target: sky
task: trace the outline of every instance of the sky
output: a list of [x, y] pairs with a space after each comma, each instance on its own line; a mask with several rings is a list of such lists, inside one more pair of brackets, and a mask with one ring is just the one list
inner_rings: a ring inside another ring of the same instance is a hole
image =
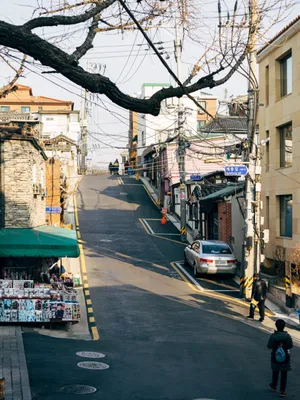
[[[121, 90], [132, 95], [139, 93], [143, 83], [172, 82], [171, 78], [156, 56], [147, 47], [140, 33], [136, 31], [131, 31], [123, 34], [98, 34], [94, 43], [94, 48], [82, 60], [82, 65], [90, 69], [95, 68], [118, 84]], [[94, 165], [105, 168], [110, 161], [114, 161], [126, 147], [128, 140], [128, 112], [113, 104], [103, 95], [89, 95], [88, 117], [89, 129], [88, 145], [89, 153], [88, 157]], [[57, 74], [42, 74], [44, 67], [29, 62], [24, 75], [18, 82], [32, 87], [34, 95], [51, 97], [73, 101], [76, 109], [82, 109], [83, 92], [81, 88]], [[0, 10], [0, 19], [12, 23], [21, 24], [30, 19], [38, 0], [11, 0]], [[173, 46], [175, 30], [169, 25], [158, 30], [154, 29], [147, 32], [154, 42], [164, 42], [156, 46], [161, 46], [164, 57], [173, 71], [176, 71]], [[223, 100], [226, 89], [229, 97], [247, 93], [247, 80], [237, 73], [227, 83], [212, 90], [207, 89], [203, 90]], [[183, 43], [183, 77], [186, 77], [191, 68], [197, 60], [200, 47], [186, 36]], [[217, 3], [206, 0], [190, 0], [194, 1], [201, 1], [205, 10], [204, 21], [211, 25], [217, 25]], [[299, 0], [295, 0], [295, 6], [285, 20], [277, 24], [269, 34], [271, 36], [283, 27], [299, 13]], [[4, 63], [0, 61], [0, 83], [5, 84], [12, 73]], [[65, 30], [61, 27], [56, 27], [42, 33], [47, 37], [60, 36]], [[200, 34], [200, 40], [204, 42], [211, 37], [209, 30], [201, 29]], [[79, 26], [74, 38], [78, 42], [82, 42], [83, 27]], [[227, 0], [227, 7], [231, 10], [230, 5], [233, 1]], [[225, 1], [223, 1], [222, 11], [226, 6]]]

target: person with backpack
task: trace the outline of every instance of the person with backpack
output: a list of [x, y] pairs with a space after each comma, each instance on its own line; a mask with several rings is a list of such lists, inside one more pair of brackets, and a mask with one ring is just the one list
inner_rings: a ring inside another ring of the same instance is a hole
[[267, 347], [272, 350], [271, 355], [272, 381], [269, 385], [272, 391], [276, 391], [279, 377], [280, 372], [281, 373], [280, 386], [280, 397], [285, 397], [287, 393], [285, 393], [287, 381], [287, 374], [291, 369], [290, 353], [289, 351], [293, 346], [292, 338], [288, 333], [284, 331], [285, 325], [285, 321], [279, 318], [275, 323], [277, 330], [270, 336]]
[[263, 322], [264, 321], [265, 311], [265, 301], [267, 294], [267, 286], [264, 280], [261, 279], [258, 273], [255, 273], [253, 277], [254, 278], [254, 282], [253, 282], [251, 299], [249, 315], [248, 318], [253, 319], [254, 319], [254, 315], [256, 306], [258, 307], [260, 316], [259, 322]]

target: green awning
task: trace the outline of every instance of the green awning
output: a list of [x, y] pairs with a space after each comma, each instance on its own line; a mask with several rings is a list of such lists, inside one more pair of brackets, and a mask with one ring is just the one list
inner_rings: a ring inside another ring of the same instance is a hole
[[45, 225], [40, 227], [32, 228], [6, 228], [0, 229], [0, 257], [35, 257], [48, 258], [53, 257], [60, 258], [64, 257], [75, 258], [79, 256], [80, 252], [77, 241], [76, 231], [63, 228]]

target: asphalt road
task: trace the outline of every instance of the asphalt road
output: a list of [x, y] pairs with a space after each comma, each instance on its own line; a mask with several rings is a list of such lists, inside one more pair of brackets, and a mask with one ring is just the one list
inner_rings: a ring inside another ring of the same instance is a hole
[[[99, 341], [82, 341], [55, 339], [32, 333], [24, 333], [24, 340], [32, 390], [34, 399], [50, 399], [69, 400], [75, 395], [60, 393], [61, 386], [75, 384], [89, 385], [97, 388], [97, 393], [86, 395], [89, 399], [118, 400], [182, 400], [205, 399], [226, 400], [271, 399], [275, 395], [268, 390], [270, 379], [270, 354], [266, 347], [269, 331], [256, 321], [247, 321], [244, 316], [248, 312], [235, 298], [234, 292], [220, 292], [220, 290], [236, 290], [235, 284], [224, 277], [199, 281], [202, 291], [189, 281], [186, 274], [193, 271], [187, 267], [184, 274], [181, 263], [184, 248], [170, 222], [165, 227], [159, 223], [160, 213], [149, 197], [140, 181], [127, 177], [121, 177], [96, 176], [83, 178], [78, 191], [78, 206], [81, 235], [84, 249], [89, 286], [95, 320], [100, 336]], [[78, 350], [102, 352], [106, 357], [101, 360], [111, 367], [105, 370], [90, 370], [79, 368], [76, 363], [85, 360], [75, 355]], [[292, 351], [293, 370], [289, 375], [288, 389], [289, 397], [298, 399], [300, 376], [300, 351], [298, 347]]]

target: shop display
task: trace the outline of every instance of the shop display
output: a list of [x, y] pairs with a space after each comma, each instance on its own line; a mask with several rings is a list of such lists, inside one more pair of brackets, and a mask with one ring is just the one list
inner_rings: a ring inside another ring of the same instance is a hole
[[67, 288], [63, 283], [55, 282], [52, 284], [44, 284], [34, 283], [33, 280], [27, 279], [18, 280], [14, 279], [0, 279], [0, 322], [40, 322], [63, 321], [78, 321], [80, 318], [80, 307], [78, 303], [77, 295], [76, 291], [71, 288]]

